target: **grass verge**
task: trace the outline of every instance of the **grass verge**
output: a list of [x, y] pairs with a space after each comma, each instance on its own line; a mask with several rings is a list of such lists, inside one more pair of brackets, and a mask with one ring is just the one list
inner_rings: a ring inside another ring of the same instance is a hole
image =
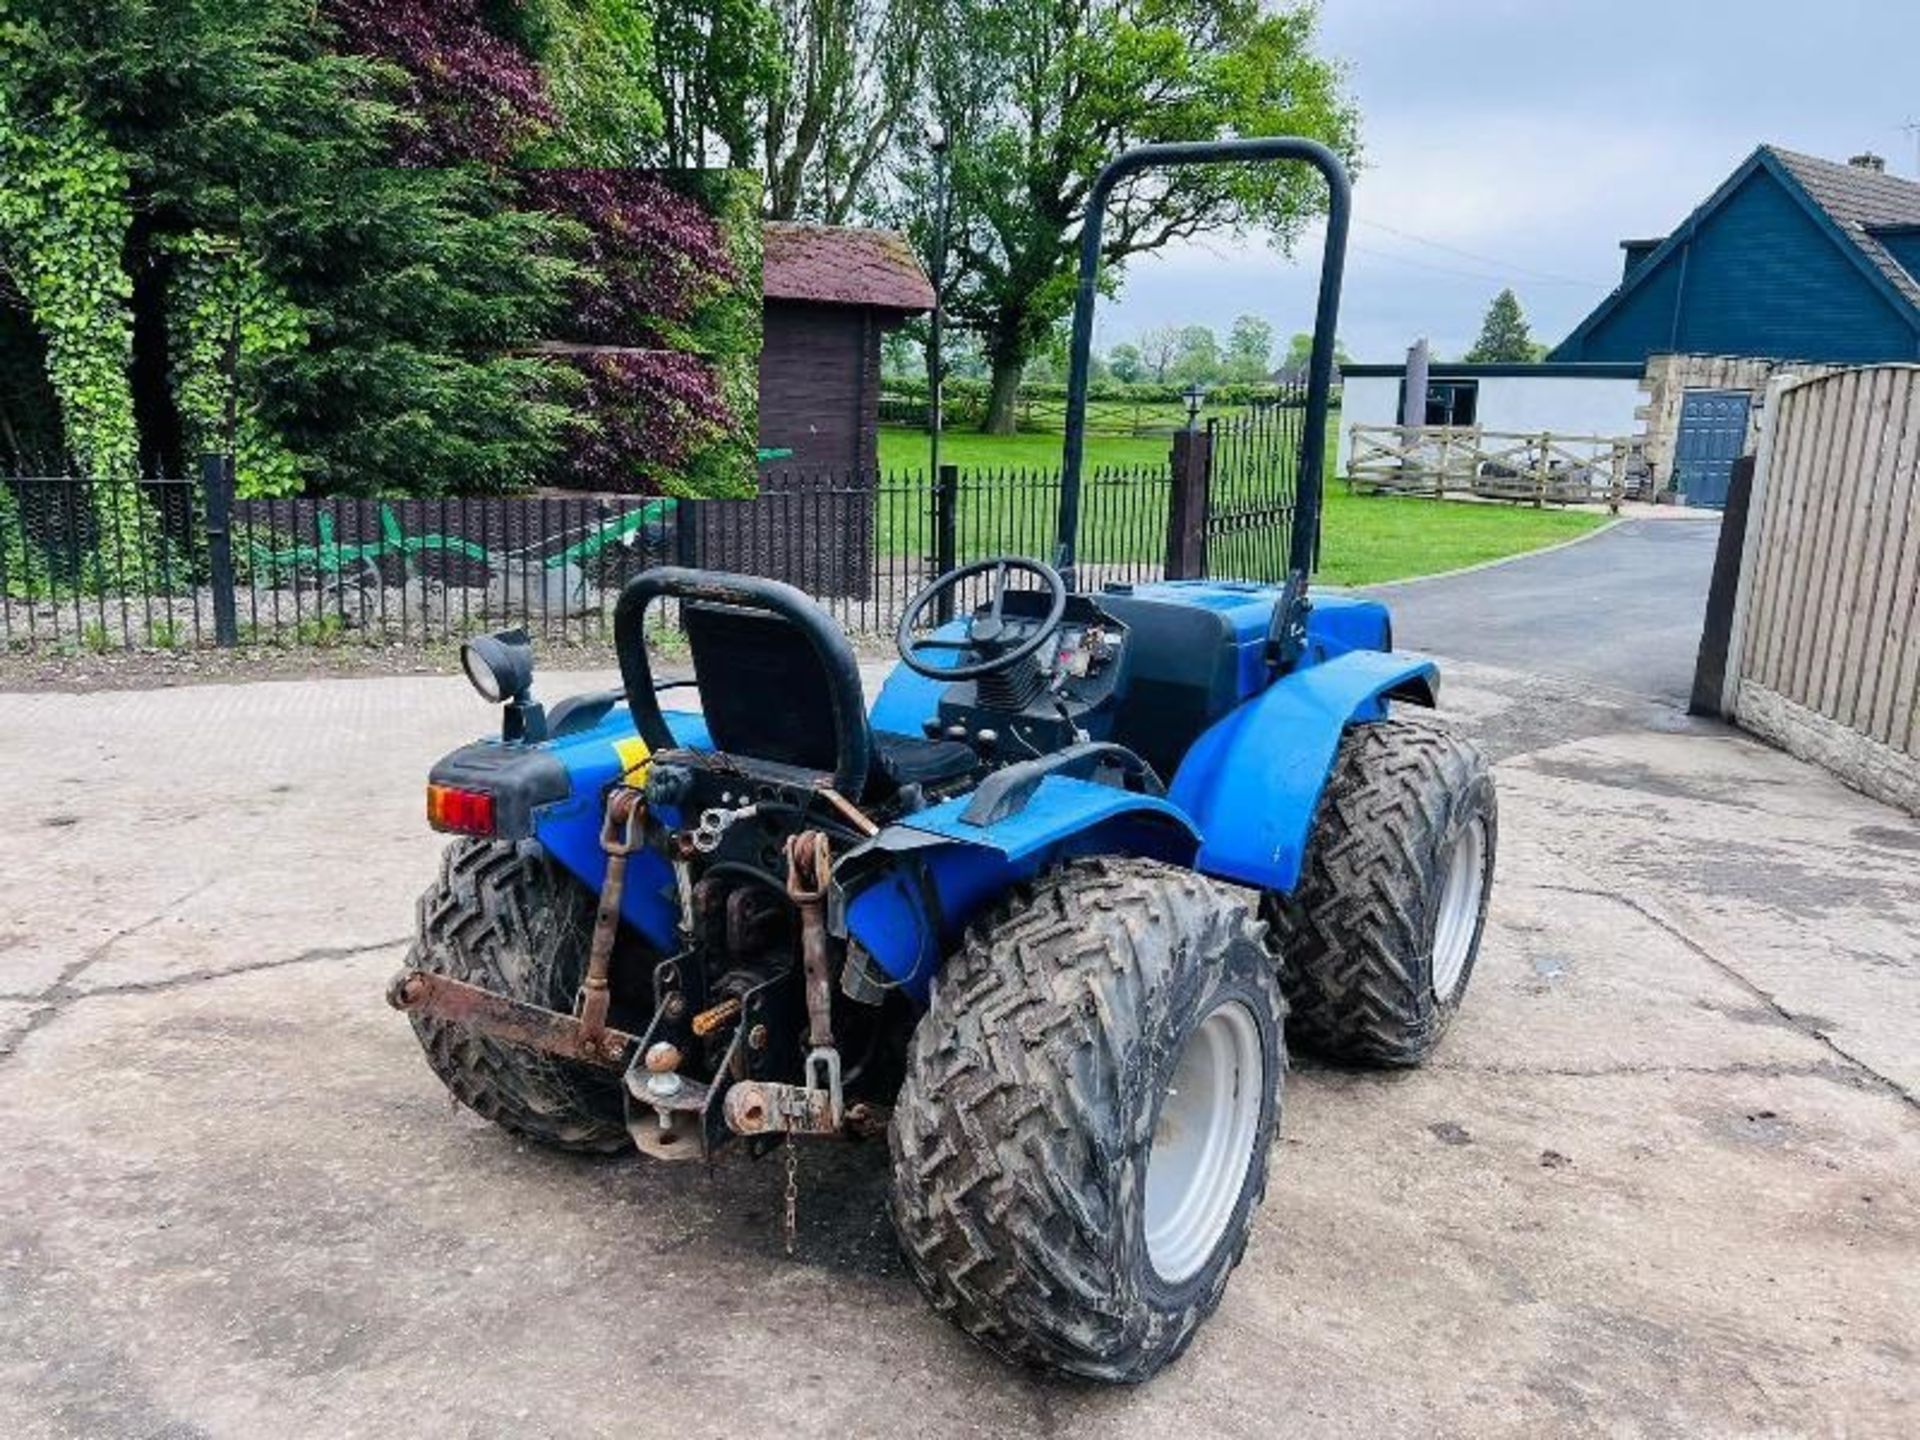
[[[1449, 571], [1564, 542], [1603, 525], [1608, 517], [1601, 513], [1494, 503], [1351, 495], [1338, 480], [1326, 487], [1319, 580], [1330, 585], [1354, 586]], [[1041, 431], [1004, 437], [957, 430], [942, 436], [942, 459], [967, 471], [989, 471], [999, 467], [1056, 470], [1060, 462], [1061, 436]], [[1105, 466], [1166, 466], [1169, 442], [1163, 437], [1131, 438], [1095, 435], [1087, 439], [1086, 460], [1089, 471]], [[883, 471], [926, 470], [927, 438], [923, 431], [885, 426], [880, 430], [880, 463]], [[1138, 524], [1139, 535], [1109, 533], [1100, 537], [1103, 550], [1116, 558], [1152, 558], [1144, 552], [1162, 543], [1163, 526]], [[1329, 427], [1328, 470], [1331, 474], [1337, 418]]]

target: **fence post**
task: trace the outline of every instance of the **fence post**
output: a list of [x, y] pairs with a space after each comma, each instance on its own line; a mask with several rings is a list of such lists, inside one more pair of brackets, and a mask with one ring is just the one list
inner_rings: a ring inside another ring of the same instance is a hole
[[692, 499], [683, 497], [675, 499], [674, 556], [676, 565], [688, 568], [698, 568], [700, 547], [698, 530], [702, 519], [698, 502]]
[[[951, 464], [941, 464], [937, 470], [933, 501], [934, 543], [933, 568], [936, 576], [945, 574], [957, 567], [957, 508], [959, 467]], [[942, 590], [936, 600], [936, 623], [944, 624], [952, 620], [954, 615], [954, 590], [950, 587]]]
[[1724, 697], [1727, 689], [1730, 641], [1748, 525], [1755, 522], [1750, 506], [1757, 459], [1751, 454], [1734, 461], [1722, 524], [1720, 529], [1688, 709], [1690, 715], [1724, 718]]
[[1207, 568], [1207, 523], [1210, 507], [1211, 456], [1213, 436], [1210, 429], [1184, 429], [1174, 432], [1171, 456], [1171, 477], [1165, 570], [1168, 579], [1204, 579]]
[[231, 516], [234, 493], [233, 456], [207, 453], [202, 456], [201, 469], [205, 508], [204, 527], [208, 542], [215, 638], [217, 646], [231, 648], [238, 644], [235, 580], [231, 540]]

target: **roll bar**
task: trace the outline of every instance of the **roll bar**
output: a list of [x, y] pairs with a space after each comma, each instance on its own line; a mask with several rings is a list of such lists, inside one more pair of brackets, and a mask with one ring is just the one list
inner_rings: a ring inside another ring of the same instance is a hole
[[1105, 166], [1093, 185], [1083, 226], [1073, 327], [1055, 566], [1074, 590], [1090, 349], [1104, 215], [1113, 188], [1138, 171], [1212, 163], [1299, 160], [1318, 168], [1329, 186], [1329, 206], [1308, 375], [1307, 408], [1293, 530], [1290, 540], [1289, 570], [1304, 577], [1313, 567], [1324, 477], [1324, 439], [1330, 401], [1333, 358], [1351, 202], [1351, 183], [1339, 158], [1322, 143], [1300, 137], [1266, 137], [1229, 140], [1151, 144], [1126, 151]]

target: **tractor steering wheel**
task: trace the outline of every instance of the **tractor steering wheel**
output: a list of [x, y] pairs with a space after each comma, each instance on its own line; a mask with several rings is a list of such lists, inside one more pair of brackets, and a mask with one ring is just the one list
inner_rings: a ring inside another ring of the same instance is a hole
[[[1068, 592], [1064, 579], [1054, 568], [1040, 561], [1003, 555], [964, 566], [938, 577], [911, 600], [901, 618], [896, 635], [896, 645], [904, 664], [923, 677], [952, 681], [977, 679], [1011, 669], [1033, 654], [1059, 629], [1065, 610]], [[913, 626], [938, 598], [955, 590], [964, 580], [989, 572], [995, 575], [989, 612], [969, 618], [967, 638], [958, 641], [913, 636]], [[1050, 599], [1048, 613], [1027, 639], [1009, 647], [1005, 638], [1007, 626], [1003, 611], [1008, 575], [1017, 570], [1040, 578]], [[936, 666], [919, 659], [915, 652], [927, 649], [958, 651], [982, 657], [964, 665]]]

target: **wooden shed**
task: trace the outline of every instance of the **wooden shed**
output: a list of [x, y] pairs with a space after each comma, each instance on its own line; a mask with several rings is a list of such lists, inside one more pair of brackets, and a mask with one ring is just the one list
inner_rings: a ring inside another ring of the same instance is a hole
[[904, 237], [896, 231], [769, 221], [764, 230], [764, 328], [759, 373], [759, 443], [762, 449], [792, 451], [765, 467], [775, 471], [871, 471], [878, 467], [877, 434], [882, 336], [934, 304], [933, 288]]

